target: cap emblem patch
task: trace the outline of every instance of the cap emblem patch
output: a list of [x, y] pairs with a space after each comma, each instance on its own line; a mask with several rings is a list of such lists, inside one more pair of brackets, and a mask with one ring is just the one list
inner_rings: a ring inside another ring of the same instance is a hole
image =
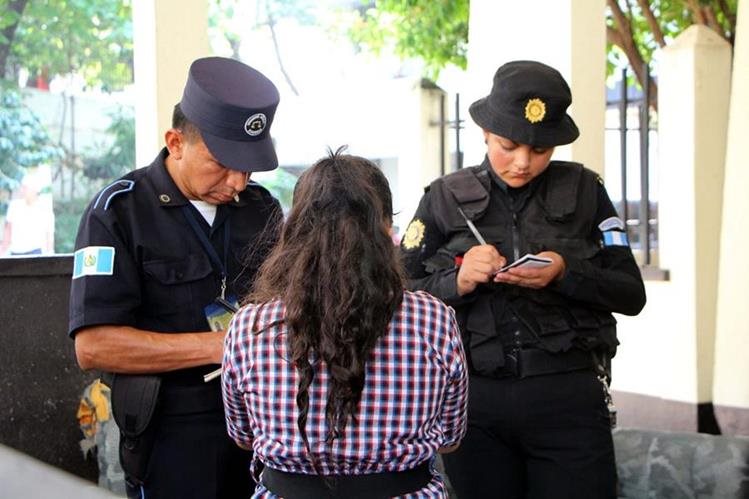
[[420, 219], [414, 219], [409, 225], [404, 235], [402, 242], [403, 247], [408, 250], [418, 248], [424, 238], [425, 230], [425, 225]]
[[545, 118], [546, 108], [545, 103], [541, 100], [537, 98], [532, 98], [534, 99], [529, 99], [525, 107], [525, 118], [531, 123], [536, 123], [541, 121]]
[[244, 129], [247, 134], [251, 136], [255, 136], [259, 135], [263, 132], [265, 128], [267, 123], [267, 119], [265, 114], [261, 113], [256, 113], [247, 119], [244, 125]]

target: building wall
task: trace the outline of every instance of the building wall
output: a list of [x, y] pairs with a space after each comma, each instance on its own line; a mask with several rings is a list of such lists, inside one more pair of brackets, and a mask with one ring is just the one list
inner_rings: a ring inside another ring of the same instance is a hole
[[98, 476], [96, 457], [85, 459], [78, 442], [83, 438], [76, 416], [80, 399], [85, 386], [95, 378], [95, 373], [83, 373], [76, 365], [73, 341], [67, 336], [69, 290], [72, 268], [72, 256], [24, 258], [0, 258], [0, 319], [3, 346], [0, 350], [0, 417], [0, 444], [17, 449], [37, 459], [95, 482]]

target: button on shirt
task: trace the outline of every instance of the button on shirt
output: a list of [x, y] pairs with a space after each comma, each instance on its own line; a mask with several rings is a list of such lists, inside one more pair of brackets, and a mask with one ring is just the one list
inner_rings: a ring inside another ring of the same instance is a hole
[[[325, 405], [327, 398], [328, 377], [324, 365], [319, 363], [309, 392], [309, 408], [307, 431], [310, 444], [319, 457], [321, 473], [349, 475], [408, 470], [434, 456], [438, 448], [459, 443], [466, 430], [467, 383], [464, 353], [453, 310], [424, 292], [405, 292], [400, 310], [394, 315], [388, 332], [379, 339], [367, 363], [366, 380], [355, 421], [349, 420], [345, 430], [328, 450], [324, 443], [326, 434]], [[244, 446], [252, 446], [256, 457], [267, 466], [284, 471], [311, 474], [315, 473], [297, 426], [298, 411], [295, 400], [298, 382], [297, 372], [291, 363], [286, 338], [288, 331], [283, 321], [284, 307], [280, 301], [261, 305], [249, 305], [236, 314], [227, 334], [222, 378], [228, 430], [231, 437]], [[405, 496], [411, 498], [448, 497], [441, 476], [435, 473], [431, 481], [423, 490]], [[270, 498], [275, 496], [259, 484], [254, 497]]]

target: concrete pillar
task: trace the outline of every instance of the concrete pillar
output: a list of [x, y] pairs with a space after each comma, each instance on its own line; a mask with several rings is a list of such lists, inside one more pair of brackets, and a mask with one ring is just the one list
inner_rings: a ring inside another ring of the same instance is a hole
[[[445, 95], [445, 91], [425, 80], [415, 81], [407, 91], [407, 97], [398, 108], [399, 114], [396, 119], [404, 123], [399, 141], [397, 189], [394, 193], [394, 209], [399, 212], [394, 221], [402, 235], [415, 212], [425, 187], [447, 170], [449, 163], [449, 153], [446, 140], [447, 128], [440, 128], [439, 123], [441, 118], [440, 109], [441, 102]], [[444, 157], [440, 155], [441, 133], [445, 151]]]
[[150, 163], [164, 143], [164, 133], [170, 126], [173, 107], [181, 98], [190, 63], [196, 58], [210, 55], [208, 36], [208, 0], [133, 0], [134, 76], [136, 92], [136, 162], [139, 167]]
[[679, 405], [648, 405], [649, 421], [655, 421], [654, 413], [662, 412], [658, 426], [669, 429], [695, 431], [698, 427], [698, 405], [712, 402], [716, 302], [725, 142], [731, 62], [731, 49], [728, 43], [707, 27], [694, 25], [684, 32], [660, 54], [658, 70], [659, 82], [658, 128], [659, 138], [659, 244], [660, 266], [670, 272], [670, 281], [647, 283], [648, 302], [645, 312], [636, 318], [621, 318], [619, 331], [622, 342], [615, 364], [614, 384], [616, 389], [684, 403]]
[[485, 148], [479, 129], [468, 115], [467, 109], [471, 103], [489, 93], [494, 73], [501, 64], [515, 59], [533, 59], [550, 65], [559, 70], [572, 87], [573, 103], [569, 110], [581, 131], [581, 136], [573, 145], [558, 148], [554, 157], [558, 159], [573, 159], [603, 174], [604, 155], [603, 151], [605, 104], [605, 0], [528, 0], [521, 2], [510, 0], [472, 0], [470, 6], [467, 84], [462, 93], [461, 100], [465, 108], [466, 126], [463, 142], [465, 146], [465, 166], [477, 164], [483, 159]]
[[714, 396], [715, 412], [723, 433], [749, 435], [749, 360], [749, 309], [746, 304], [749, 293], [749, 266], [745, 252], [749, 246], [749, 199], [746, 194], [749, 190], [749, 164], [746, 151], [746, 140], [749, 134], [749, 1], [743, 0], [738, 3], [738, 17], [735, 42], [725, 169], [725, 184], [723, 196], [723, 222], [720, 237], [720, 262], [717, 309]]

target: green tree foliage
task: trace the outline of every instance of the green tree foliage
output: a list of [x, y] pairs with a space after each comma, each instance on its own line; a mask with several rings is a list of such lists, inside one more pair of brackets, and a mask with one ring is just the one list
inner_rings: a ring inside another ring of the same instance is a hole
[[294, 188], [298, 179], [296, 175], [285, 170], [282, 166], [271, 172], [265, 172], [261, 175], [257, 175], [259, 183], [270, 191], [279, 201], [285, 214], [289, 211], [292, 205]]
[[111, 180], [120, 176], [136, 167], [135, 160], [135, 120], [131, 109], [120, 106], [117, 111], [109, 114], [110, 124], [107, 128], [107, 134], [114, 139], [111, 146], [102, 144], [93, 151], [89, 151], [83, 157], [83, 171], [86, 177], [93, 179]]
[[[267, 28], [271, 37], [278, 66], [288, 86], [295, 95], [299, 94], [289, 70], [288, 71], [281, 56], [281, 43], [277, 30], [277, 24], [283, 19], [293, 19], [300, 25], [311, 25], [318, 21], [314, 15], [315, 5], [315, 0], [215, 0], [209, 6], [209, 35], [212, 40], [224, 39], [222, 44], [228, 45], [231, 54], [225, 54], [240, 61], [240, 49], [243, 37], [250, 30]], [[254, 18], [255, 22], [247, 22], [250, 17]]]
[[16, 77], [19, 69], [26, 68], [32, 77], [52, 78], [57, 75], [81, 74], [90, 87], [101, 87], [104, 92], [119, 89], [132, 81], [132, 28], [130, 0], [109, 1], [91, 0], [0, 0], [0, 71], [5, 78]]
[[45, 129], [33, 113], [23, 103], [20, 91], [4, 83], [0, 87], [0, 190], [12, 190], [23, 176], [25, 168], [32, 167], [58, 159], [61, 153], [60, 149], [52, 142]]
[[[448, 63], [465, 69], [469, 10], [469, 0], [376, 0], [362, 3], [360, 11], [349, 31], [353, 41], [376, 52], [392, 46], [401, 58], [417, 57], [423, 59], [433, 80]], [[633, 69], [638, 82], [642, 84], [646, 75], [644, 69], [646, 63], [650, 63], [656, 50], [664, 47], [684, 30], [695, 23], [710, 27], [733, 45], [736, 24], [737, 0], [607, 0], [606, 22], [607, 30], [609, 73], [626, 64]], [[651, 80], [653, 103], [657, 97], [657, 89]]]
[[650, 75], [649, 67], [655, 52], [664, 47], [683, 31], [694, 24], [707, 26], [733, 44], [736, 24], [737, 0], [607, 0], [607, 12], [606, 16], [609, 72], [626, 64], [631, 67], [639, 84], [644, 84], [646, 78], [650, 78], [651, 105], [657, 104], [657, 86]]
[[392, 48], [396, 54], [403, 58], [418, 58], [424, 62], [427, 77], [436, 80], [441, 70], [449, 64], [465, 69], [468, 31], [469, 0], [378, 0], [374, 2], [364, 2], [349, 31], [349, 35], [354, 42], [377, 53], [386, 48]]

